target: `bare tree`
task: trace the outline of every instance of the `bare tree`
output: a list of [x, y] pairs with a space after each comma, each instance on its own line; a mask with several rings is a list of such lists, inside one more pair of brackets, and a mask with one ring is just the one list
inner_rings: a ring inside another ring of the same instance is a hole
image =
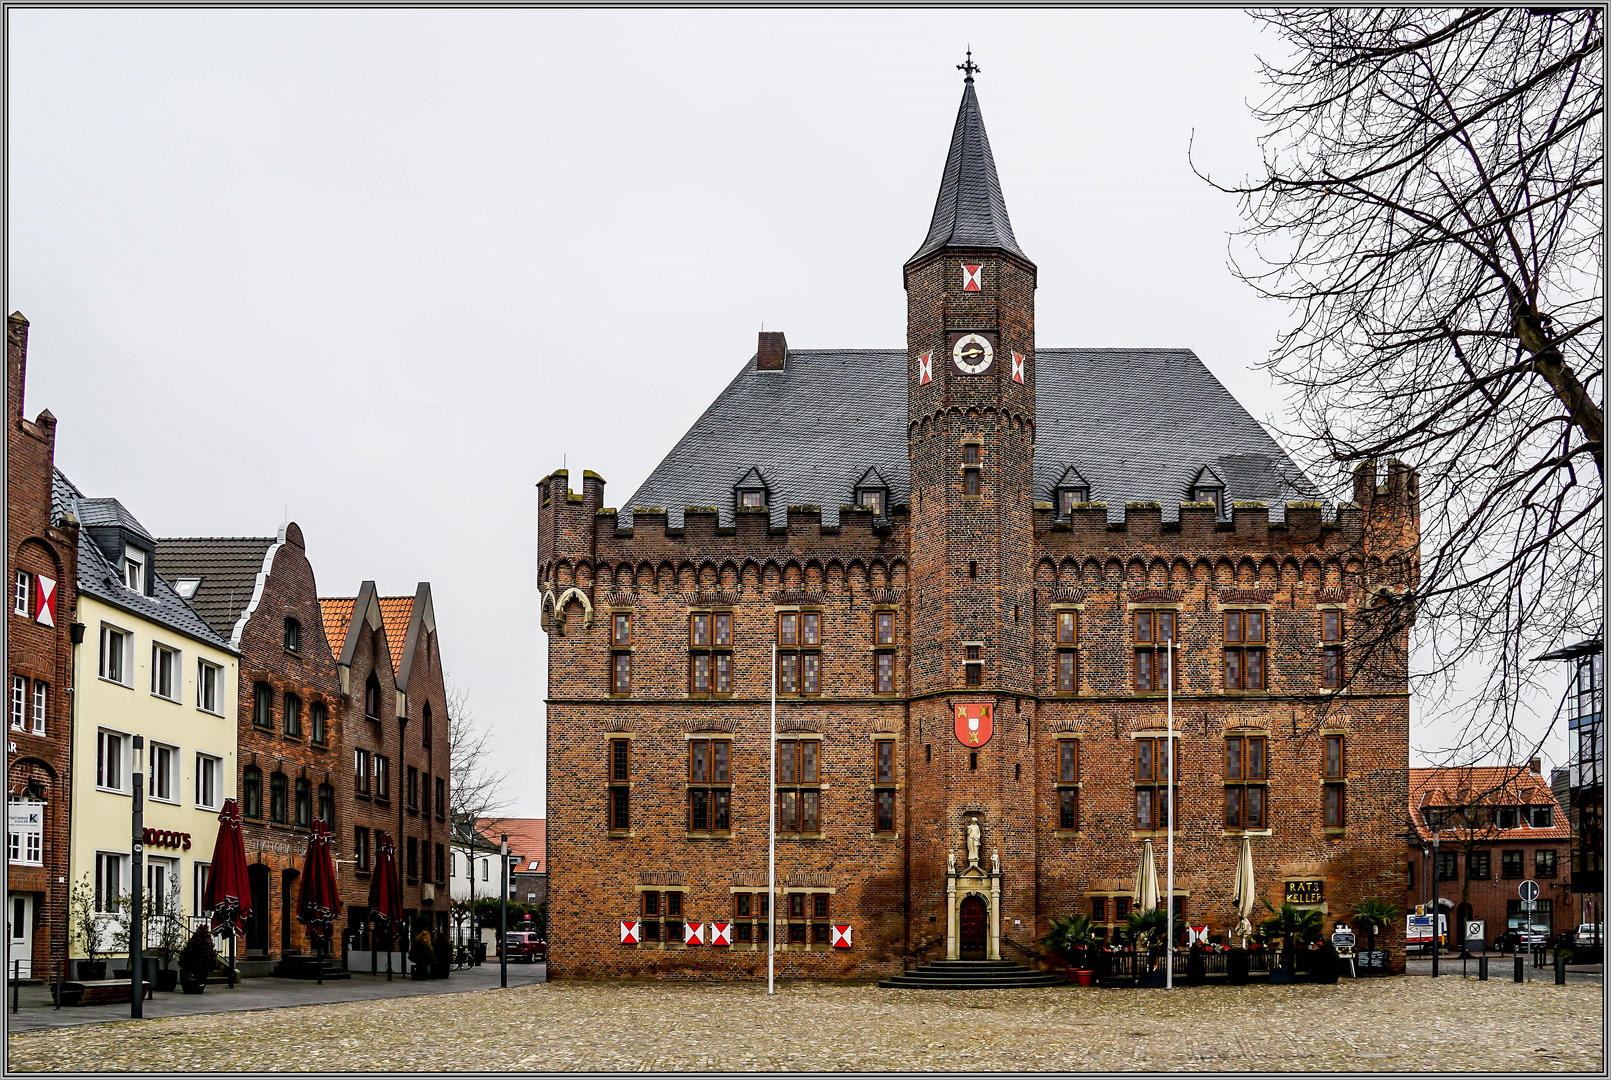
[[463, 911], [455, 909], [456, 920], [470, 919], [473, 928], [476, 893], [475, 863], [477, 847], [482, 844], [475, 827], [478, 820], [496, 816], [509, 806], [511, 800], [504, 786], [509, 773], [496, 771], [492, 763], [489, 730], [477, 725], [468, 705], [468, 690], [448, 682], [446, 693], [451, 753], [449, 802], [451, 825], [455, 844], [462, 844], [467, 852], [470, 899]]
[[1349, 642], [1352, 649], [1388, 643], [1412, 622], [1423, 697], [1462, 719], [1462, 733], [1439, 756], [1447, 763], [1468, 763], [1493, 753], [1521, 761], [1532, 745], [1517, 732], [1517, 702], [1555, 672], [1528, 660], [1555, 643], [1600, 632], [1603, 567], [1603, 278], [1603, 34], [1600, 9], [1292, 9], [1255, 14], [1284, 39], [1288, 58], [1260, 61], [1271, 95], [1253, 111], [1263, 124], [1264, 176], [1217, 188], [1238, 195], [1248, 224], [1233, 240], [1232, 270], [1266, 296], [1290, 303], [1295, 320], [1265, 363], [1295, 394], [1299, 457], [1315, 478], [1340, 494], [1349, 470], [1400, 457], [1418, 468], [1423, 511], [1420, 546], [1396, 552], [1407, 589], [1376, 601], [1377, 641]]

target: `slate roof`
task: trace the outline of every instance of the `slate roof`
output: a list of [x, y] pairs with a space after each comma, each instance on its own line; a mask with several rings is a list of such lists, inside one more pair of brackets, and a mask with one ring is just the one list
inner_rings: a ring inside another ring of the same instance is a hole
[[92, 499], [80, 496], [76, 501], [75, 515], [83, 528], [101, 527], [124, 528], [147, 540], [152, 540], [151, 535], [116, 498], [100, 498]]
[[[148, 595], [137, 593], [123, 586], [119, 572], [92, 539], [87, 528], [81, 528], [79, 535], [77, 587], [79, 591], [132, 614], [231, 653], [237, 652], [225, 637], [213, 630], [171, 587], [160, 570], [154, 568], [151, 577], [152, 593]], [[149, 535], [115, 499], [88, 499], [57, 469], [53, 481], [53, 512], [59, 500], [61, 513], [72, 513], [83, 525], [90, 517], [100, 526], [120, 526], [136, 530], [149, 540]], [[116, 504], [116, 511], [110, 510], [107, 504]]]
[[[1408, 802], [1412, 822], [1423, 840], [1430, 844], [1432, 831], [1427, 828], [1421, 810], [1424, 806], [1451, 807], [1471, 805], [1484, 807], [1546, 805], [1553, 806], [1552, 825], [1546, 828], [1534, 828], [1524, 824], [1516, 828], [1502, 830], [1485, 823], [1477, 829], [1477, 837], [1499, 841], [1570, 840], [1570, 826], [1548, 782], [1525, 766], [1474, 766], [1457, 768], [1409, 768]], [[1445, 837], [1454, 829], [1444, 828]]]
[[972, 78], [966, 80], [928, 236], [906, 265], [946, 247], [986, 248], [1008, 252], [1028, 262], [1028, 256], [1019, 248], [1012, 229], [974, 87]]
[[[1037, 432], [1034, 471], [1036, 501], [1051, 501], [1056, 483], [1071, 464], [1089, 481], [1091, 500], [1107, 502], [1109, 521], [1123, 521], [1126, 501], [1160, 502], [1165, 520], [1174, 520], [1194, 478], [1206, 463], [1226, 480], [1225, 502], [1256, 500], [1269, 502], [1272, 520], [1284, 520], [1285, 501], [1315, 498], [1315, 489], [1275, 441], [1190, 350], [1042, 349], [1035, 354]], [[820, 505], [825, 525], [837, 524], [840, 505], [853, 503], [855, 482], [872, 466], [888, 481], [892, 507], [910, 501], [907, 435], [907, 355], [905, 350], [789, 350], [785, 371], [758, 372], [752, 358], [620, 509], [620, 524], [630, 525], [632, 507], [665, 507], [671, 526], [681, 525], [684, 506], [717, 506], [724, 526], [733, 524], [734, 486], [754, 466], [766, 476], [773, 525], [784, 525], [788, 505]]]
[[219, 634], [232, 638], [235, 625], [254, 595], [257, 575], [262, 569], [265, 554], [275, 541], [275, 537], [215, 537], [211, 538], [164, 538], [156, 542], [156, 567], [171, 582], [183, 577], [200, 577], [200, 584], [189, 605]]

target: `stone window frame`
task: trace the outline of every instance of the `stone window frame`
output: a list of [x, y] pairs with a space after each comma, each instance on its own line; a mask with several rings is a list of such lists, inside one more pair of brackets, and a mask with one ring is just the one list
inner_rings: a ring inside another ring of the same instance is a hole
[[[788, 732], [788, 738], [778, 738], [777, 827], [776, 836], [780, 839], [819, 840], [823, 838], [823, 808], [821, 794], [825, 786], [822, 781], [823, 765], [823, 738], [819, 733], [805, 732]], [[816, 746], [814, 757], [816, 771], [814, 780], [803, 780], [805, 754], [799, 748], [803, 743]], [[794, 779], [785, 780], [781, 766], [784, 744], [793, 745], [796, 758], [793, 764]], [[794, 822], [799, 828], [785, 827], [783, 808], [786, 794], [795, 797], [791, 805], [795, 806]], [[805, 805], [814, 800], [816, 807], [815, 830], [805, 830], [806, 819]]]
[[[1317, 605], [1320, 622], [1320, 661], [1319, 678], [1321, 689], [1340, 689], [1346, 681], [1345, 646], [1347, 627], [1346, 605], [1332, 603]], [[1335, 628], [1331, 625], [1334, 617], [1336, 623]]]
[[[1114, 940], [1117, 930], [1125, 926], [1135, 903], [1131, 891], [1123, 889], [1089, 890], [1083, 896], [1089, 903], [1091, 917], [1090, 924], [1093, 931], [1099, 933], [1099, 940], [1105, 944]], [[1099, 919], [1095, 901], [1102, 901], [1101, 917]], [[1122, 916], [1119, 910], [1122, 904], [1123, 910]]]
[[[899, 617], [899, 605], [877, 605], [872, 608], [873, 695], [877, 697], [893, 697], [899, 694], [896, 659], [898, 648], [897, 621]], [[880, 666], [887, 661], [889, 668], [889, 690], [880, 688]], [[888, 617], [890, 635], [887, 641], [882, 638], [880, 621]]]
[[[1162, 695], [1168, 692], [1170, 642], [1179, 649], [1181, 606], [1149, 604], [1127, 604], [1126, 620], [1129, 625], [1133, 663], [1130, 685], [1133, 693], [1143, 695]], [[1167, 621], [1159, 616], [1169, 615]]]
[[963, 684], [968, 687], [982, 687], [984, 664], [983, 651], [985, 643], [981, 640], [966, 640], [958, 643], [962, 649], [962, 662], [964, 674]]
[[[1053, 741], [1055, 747], [1052, 774], [1053, 788], [1056, 800], [1053, 811], [1056, 816], [1054, 835], [1060, 838], [1079, 838], [1084, 836], [1082, 826], [1083, 774], [1084, 760], [1083, 735], [1079, 733], [1058, 733]], [[1064, 792], [1072, 793], [1074, 823], [1072, 827], [1065, 824], [1063, 812]], [[1072, 780], [1066, 767], [1065, 746], [1073, 746], [1073, 759]]]
[[[656, 949], [672, 951], [686, 948], [679, 925], [687, 918], [687, 895], [690, 890], [687, 885], [639, 884], [633, 888], [638, 895], [636, 908], [630, 917], [640, 922], [639, 942], [634, 947], [640, 949]], [[657, 938], [652, 942], [644, 939], [642, 926], [649, 921], [656, 925]], [[673, 938], [664, 933], [664, 924], [674, 920], [679, 927]], [[670, 905], [667, 898], [676, 895], [678, 912], [674, 915], [668, 910]], [[650, 893], [655, 896], [655, 913], [651, 915], [648, 911]]]
[[[825, 613], [819, 606], [778, 605], [774, 607], [774, 641], [776, 645], [776, 664], [777, 692], [779, 696], [806, 698], [821, 697], [823, 678], [823, 640], [826, 623]], [[784, 620], [791, 615], [795, 617], [794, 644], [784, 644]], [[806, 643], [806, 630], [809, 618], [814, 618], [816, 627], [815, 642]], [[785, 672], [792, 663], [795, 690], [785, 688]], [[814, 667], [814, 689], [805, 689], [807, 667]]]
[[[628, 732], [607, 732], [606, 737], [606, 756], [604, 773], [606, 804], [606, 834], [613, 838], [627, 838], [635, 836], [631, 806], [631, 793], [633, 786], [633, 734]], [[625, 808], [625, 826], [621, 826], [620, 811]], [[624, 770], [618, 767], [624, 763]]]
[[[1168, 829], [1156, 827], [1160, 812], [1159, 807], [1167, 805], [1168, 780], [1163, 774], [1165, 757], [1158, 754], [1158, 744], [1167, 741], [1167, 732], [1161, 728], [1148, 728], [1129, 733], [1134, 745], [1132, 753], [1131, 784], [1134, 794], [1131, 806], [1131, 839], [1138, 839], [1168, 835], [1172, 831], [1176, 837], [1181, 837], [1182, 770], [1181, 765], [1183, 758], [1180, 745], [1184, 733], [1177, 729], [1174, 738], [1175, 784], [1174, 807], [1175, 813]], [[1149, 790], [1153, 827], [1149, 829], [1140, 828], [1138, 817], [1142, 790]], [[1151, 750], [1152, 777], [1148, 778], [1141, 775], [1142, 759], [1139, 744], [1142, 740], [1154, 744]]]
[[[691, 732], [685, 736], [687, 744], [685, 778], [684, 820], [686, 837], [690, 839], [717, 839], [730, 837], [733, 832], [731, 819], [732, 765], [733, 737], [729, 733]], [[697, 792], [704, 793], [707, 802], [705, 808], [707, 828], [695, 828], [693, 815]], [[695, 742], [704, 744], [704, 778], [696, 780]], [[717, 780], [716, 768], [719, 756], [715, 746], [719, 743], [725, 746], [725, 779]], [[717, 803], [725, 795], [726, 828], [717, 828]]]
[[[1348, 821], [1347, 808], [1347, 781], [1348, 775], [1347, 732], [1333, 729], [1320, 731], [1322, 750], [1321, 776], [1322, 784], [1322, 828], [1327, 835], [1337, 835], [1346, 831]], [[1332, 749], [1335, 744], [1336, 750], [1334, 767]]]
[[[1079, 695], [1081, 674], [1079, 632], [1084, 610], [1084, 604], [1053, 603], [1050, 607], [1052, 622], [1052, 685], [1054, 694], [1064, 697]], [[1065, 656], [1070, 659], [1071, 667], [1070, 678], [1065, 685], [1063, 665]], [[1072, 632], [1065, 636], [1065, 627]]]
[[[1224, 746], [1221, 757], [1222, 771], [1220, 781], [1226, 794], [1221, 810], [1222, 836], [1232, 837], [1272, 835], [1269, 787], [1273, 771], [1270, 749], [1271, 733], [1267, 728], [1239, 727], [1223, 732]], [[1249, 825], [1247, 788], [1261, 788], [1261, 823], [1256, 826]], [[1248, 740], [1257, 740], [1261, 743], [1262, 775], [1254, 778], [1249, 775]], [[1230, 793], [1233, 789], [1242, 791], [1238, 806], [1239, 825], [1234, 826], [1227, 821]], [[1234, 740], [1238, 745], [1238, 769], [1232, 769], [1231, 745]]]
[[[1269, 692], [1270, 618], [1273, 607], [1268, 604], [1236, 604], [1218, 606], [1223, 659], [1221, 687], [1226, 694], [1261, 694]], [[1255, 641], [1248, 637], [1248, 615], [1258, 615], [1259, 638]], [[1258, 685], [1248, 685], [1251, 657], [1256, 657], [1259, 678]], [[1233, 655], [1237, 669], [1234, 681], [1232, 675]], [[1234, 638], [1231, 629], [1234, 621], [1236, 629]]]
[[982, 470], [984, 454], [984, 439], [980, 436], [963, 436], [959, 440], [961, 462], [958, 467], [958, 473], [961, 480], [961, 493], [964, 505], [975, 506], [982, 502], [983, 494]]
[[[733, 640], [734, 613], [731, 607], [697, 607], [689, 609], [688, 670], [687, 696], [697, 699], [727, 698], [732, 696], [734, 647]], [[705, 658], [705, 690], [698, 689], [696, 671], [700, 658]], [[724, 617], [727, 621], [726, 643], [717, 644], [718, 620]], [[726, 666], [726, 688], [721, 690], [722, 666], [724, 659]], [[698, 628], [702, 622], [705, 630], [703, 643], [699, 639]]]
[[633, 609], [609, 608], [606, 613], [609, 636], [610, 656], [607, 676], [609, 697], [626, 698], [631, 696], [632, 682], [633, 632]]
[[[871, 788], [873, 795], [872, 838], [886, 839], [898, 837], [900, 832], [899, 800], [900, 776], [899, 741], [894, 732], [874, 732], [871, 737], [873, 745], [873, 766]], [[881, 803], [887, 797], [889, 804], [889, 829], [880, 828]], [[889, 746], [889, 771], [887, 779], [880, 774], [882, 747]]]

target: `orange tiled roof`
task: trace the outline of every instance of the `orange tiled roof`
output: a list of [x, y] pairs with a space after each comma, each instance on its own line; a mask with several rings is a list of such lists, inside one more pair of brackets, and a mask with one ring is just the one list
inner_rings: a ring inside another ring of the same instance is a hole
[[408, 627], [413, 613], [414, 596], [377, 598], [386, 632], [387, 642], [395, 675], [399, 667], [404, 649]]
[[339, 660], [356, 600], [355, 596], [345, 598], [320, 598], [319, 603], [327, 641], [333, 654]]
[[[1413, 768], [1409, 770], [1408, 802], [1412, 822], [1423, 839], [1430, 842], [1431, 834], [1421, 813], [1422, 807], [1486, 807], [1545, 805], [1553, 807], [1552, 826], [1539, 828], [1522, 825], [1513, 829], [1499, 829], [1487, 820], [1479, 821], [1476, 836], [1511, 841], [1569, 839], [1571, 835], [1569, 824], [1546, 780], [1525, 766], [1472, 766], [1456, 768]], [[1456, 826], [1442, 830], [1446, 836], [1452, 831], [1465, 832]]]
[[[517, 868], [519, 872], [534, 873], [546, 873], [548, 869], [546, 861], [546, 820], [542, 818], [481, 818], [476, 820], [476, 830], [496, 846], [501, 834], [508, 833], [510, 854], [518, 858]], [[539, 865], [534, 871], [529, 867], [534, 859]]]

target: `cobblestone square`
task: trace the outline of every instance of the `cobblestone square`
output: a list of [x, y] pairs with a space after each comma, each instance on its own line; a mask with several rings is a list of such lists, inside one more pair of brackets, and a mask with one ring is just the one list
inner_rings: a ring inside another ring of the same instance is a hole
[[1601, 985], [1402, 977], [1321, 985], [1178, 988], [1174, 991], [1074, 988], [998, 991], [907, 991], [829, 982], [780, 983], [774, 998], [756, 983], [566, 982], [466, 993], [88, 1025], [11, 1035], [7, 1054], [10, 1071], [838, 1071], [1327, 1071], [1406, 1072], [1604, 1071]]

